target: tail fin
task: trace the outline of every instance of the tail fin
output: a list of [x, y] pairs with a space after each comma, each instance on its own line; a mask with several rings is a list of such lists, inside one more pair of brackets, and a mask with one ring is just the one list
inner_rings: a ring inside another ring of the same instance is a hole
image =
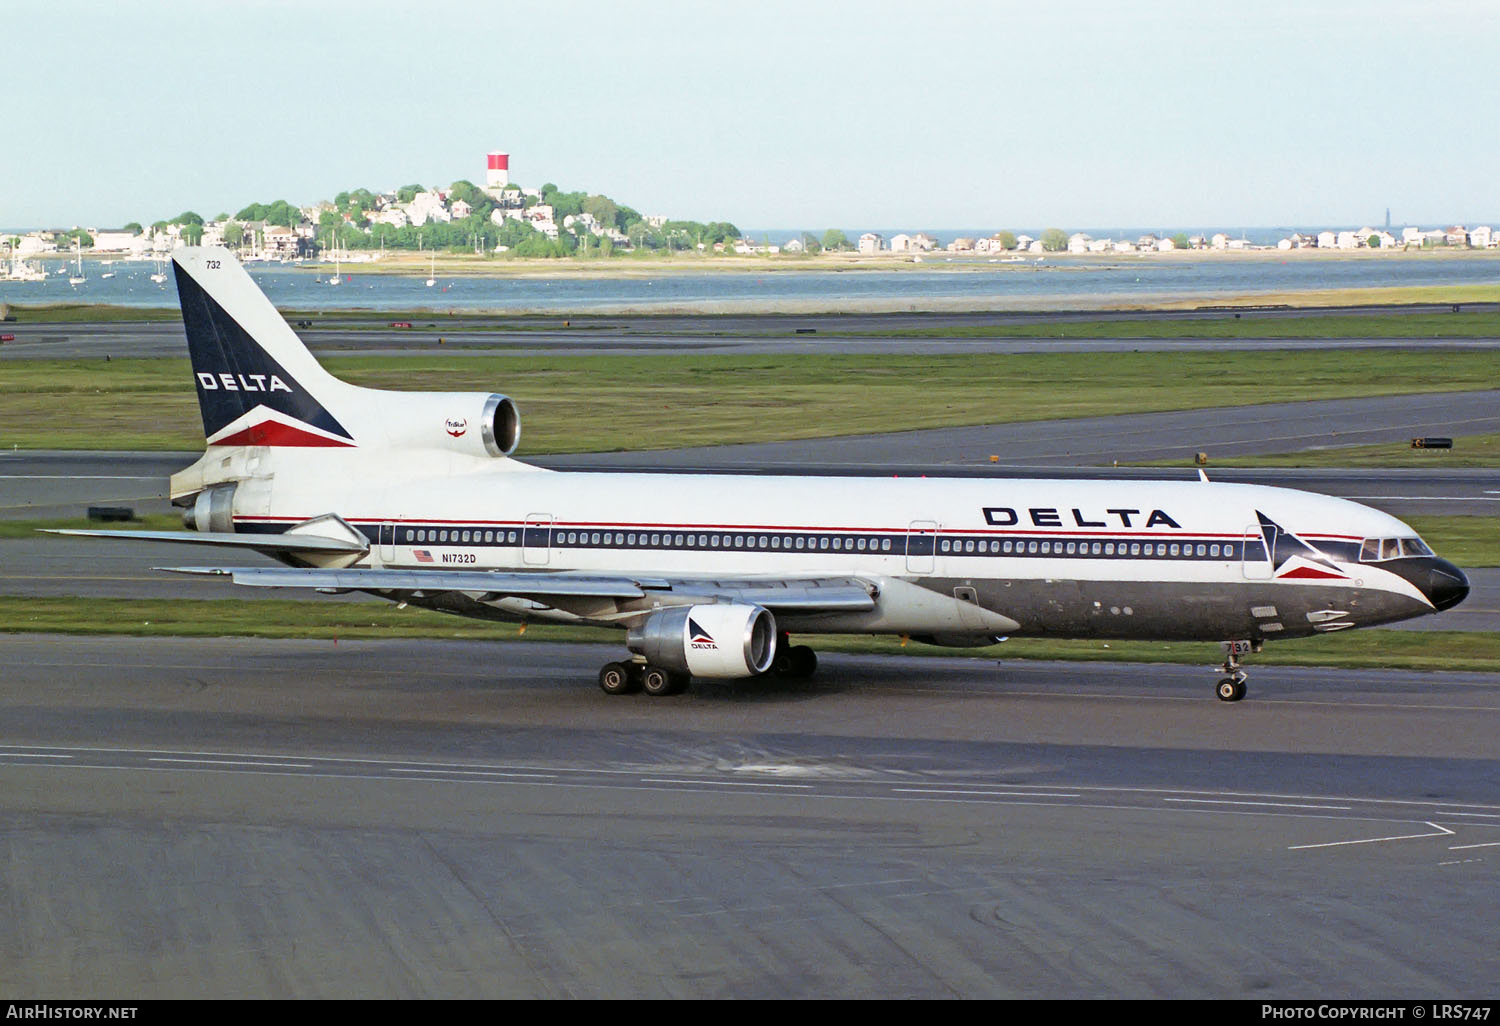
[[354, 447], [357, 440], [328, 407], [349, 399], [352, 388], [325, 372], [248, 274], [225, 248], [217, 247], [185, 247], [174, 252], [174, 269], [207, 444], [308, 447]]

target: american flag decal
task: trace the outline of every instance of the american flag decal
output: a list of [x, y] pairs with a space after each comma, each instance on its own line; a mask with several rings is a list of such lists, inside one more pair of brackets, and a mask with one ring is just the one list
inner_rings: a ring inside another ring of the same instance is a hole
[[414, 555], [417, 561], [424, 563], [431, 563], [435, 561], [429, 550], [414, 550]]

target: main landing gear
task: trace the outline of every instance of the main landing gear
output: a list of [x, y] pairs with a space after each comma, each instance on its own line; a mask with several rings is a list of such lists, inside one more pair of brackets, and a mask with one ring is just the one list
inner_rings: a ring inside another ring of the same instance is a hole
[[1227, 702], [1236, 702], [1242, 700], [1247, 692], [1247, 675], [1239, 661], [1239, 657], [1253, 651], [1259, 651], [1259, 645], [1248, 641], [1232, 641], [1223, 643], [1226, 653], [1226, 659], [1221, 671], [1226, 675], [1217, 682], [1216, 691], [1219, 700]]
[[629, 662], [611, 662], [602, 667], [599, 674], [599, 685], [605, 693], [613, 695], [627, 694], [642, 691], [649, 695], [658, 696], [678, 694], [686, 690], [692, 678], [687, 674], [641, 663]]
[[810, 678], [817, 671], [817, 654], [811, 647], [803, 645], [793, 646], [786, 643], [786, 639], [783, 635], [769, 672], [776, 676], [798, 679]]

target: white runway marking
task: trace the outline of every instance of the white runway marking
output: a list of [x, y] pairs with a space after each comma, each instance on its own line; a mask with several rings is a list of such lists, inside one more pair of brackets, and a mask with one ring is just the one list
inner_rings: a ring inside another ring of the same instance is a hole
[[1173, 798], [1165, 798], [1164, 801], [1171, 802], [1202, 804], [1213, 804], [1311, 809], [1327, 811], [1348, 811], [1351, 806], [1339, 806], [1277, 802], [1233, 800], [1225, 799]]
[[556, 779], [557, 774], [494, 771], [461, 769], [457, 768], [447, 769], [415, 769], [398, 767], [391, 769], [391, 773], [406, 774], [475, 776], [508, 779]]
[[1299, 850], [1386, 842], [1400, 840], [1452, 835], [1453, 831], [1429, 821], [1426, 825], [1433, 827], [1436, 832], [1428, 833], [1403, 835], [1303, 845], [1289, 846], [1288, 850]]
[[147, 760], [156, 763], [172, 763], [214, 766], [241, 766], [259, 768], [298, 769], [312, 769], [312, 763], [282, 763], [245, 760], [225, 760], [152, 757]]

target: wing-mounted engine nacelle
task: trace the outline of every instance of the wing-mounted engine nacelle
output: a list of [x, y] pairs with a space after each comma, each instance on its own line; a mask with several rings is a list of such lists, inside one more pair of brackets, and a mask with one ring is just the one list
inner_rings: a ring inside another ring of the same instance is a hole
[[739, 678], [765, 673], [770, 667], [776, 652], [777, 630], [773, 614], [761, 606], [739, 603], [670, 607], [654, 612], [628, 633], [627, 646], [653, 665], [703, 678]]
[[480, 393], [433, 393], [401, 392], [383, 394], [380, 403], [381, 415], [390, 443], [395, 447], [438, 449], [482, 457], [508, 457], [517, 447], [521, 433], [521, 419], [515, 403], [505, 395]]

